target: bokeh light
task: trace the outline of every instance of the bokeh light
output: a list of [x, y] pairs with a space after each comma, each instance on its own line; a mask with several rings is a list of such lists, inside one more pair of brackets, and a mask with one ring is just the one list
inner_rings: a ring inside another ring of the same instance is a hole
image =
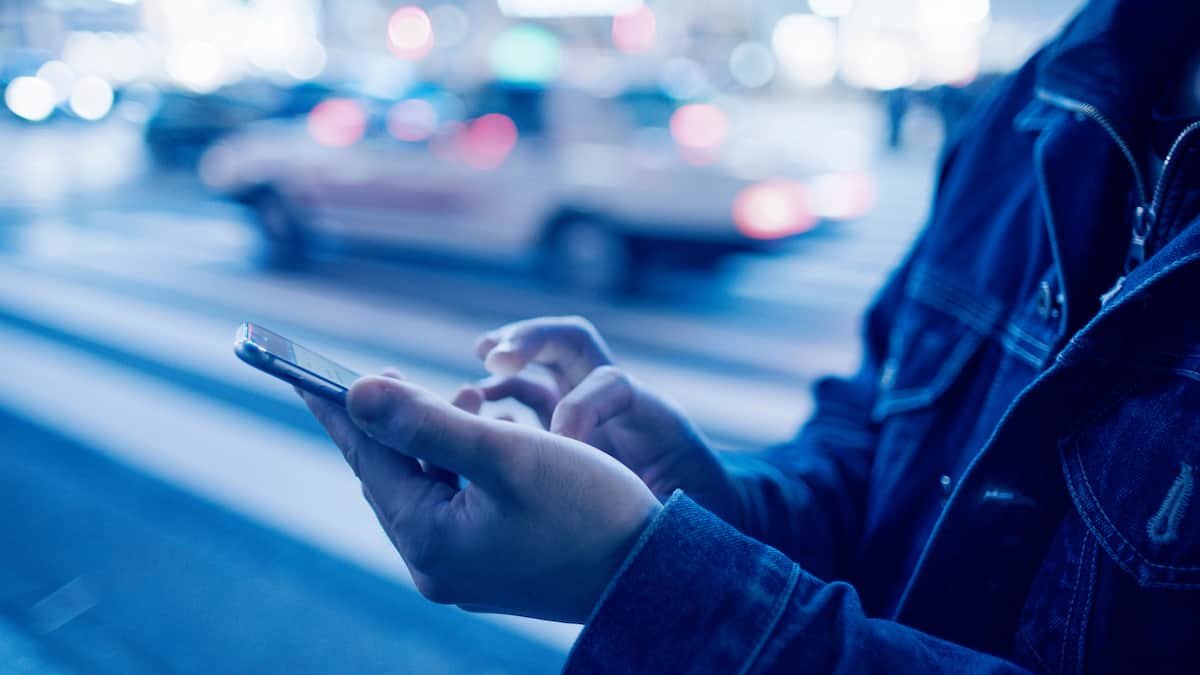
[[39, 67], [36, 74], [38, 78], [47, 82], [53, 87], [55, 94], [55, 103], [64, 103], [70, 95], [76, 78], [76, 72], [62, 60], [50, 60]]
[[654, 47], [657, 37], [657, 18], [653, 11], [646, 5], [630, 11], [613, 16], [611, 33], [614, 46], [620, 51], [633, 54], [648, 51]]
[[166, 62], [166, 71], [173, 80], [182, 86], [198, 93], [208, 93], [216, 90], [223, 83], [224, 65], [222, 53], [214, 44], [201, 40], [190, 40], [176, 46], [168, 52]]
[[981, 62], [981, 49], [979, 43], [970, 36], [957, 32], [950, 32], [928, 37], [924, 39], [921, 54], [920, 70], [922, 81], [928, 84], [940, 84], [963, 85], [970, 83], [979, 73]]
[[815, 87], [827, 85], [833, 80], [836, 70], [836, 32], [833, 23], [826, 19], [806, 14], [792, 14], [780, 18], [772, 33], [772, 46], [780, 64], [791, 80], [804, 86]]
[[14, 114], [26, 120], [36, 122], [46, 119], [53, 111], [55, 104], [55, 89], [49, 82], [36, 77], [22, 76], [13, 79], [5, 90], [5, 102], [10, 111]]
[[834, 173], [824, 174], [814, 177], [811, 183], [813, 210], [819, 216], [836, 220], [847, 220], [862, 216], [873, 208], [877, 199], [877, 191], [875, 182], [871, 175], [861, 171], [845, 171]]
[[463, 161], [470, 167], [480, 170], [490, 170], [501, 166], [515, 147], [518, 139], [518, 130], [512, 119], [505, 115], [497, 113], [492, 113], [480, 117], [469, 124], [461, 134], [459, 148]]
[[853, 8], [853, 0], [809, 0], [809, 6], [813, 13], [819, 16], [827, 18], [836, 18], [844, 16], [850, 13]]
[[112, 108], [114, 99], [114, 91], [110, 84], [103, 79], [96, 76], [85, 76], [76, 81], [69, 96], [69, 104], [72, 112], [86, 120], [99, 120], [106, 116]]
[[692, 59], [680, 57], [668, 60], [659, 71], [659, 85], [666, 94], [676, 100], [685, 101], [700, 97], [708, 93], [710, 86], [709, 80], [702, 66]]
[[918, 9], [921, 23], [927, 27], [959, 28], [981, 23], [988, 19], [990, 14], [990, 0], [919, 0]]
[[883, 91], [910, 86], [916, 82], [921, 74], [915, 46], [908, 37], [898, 34], [868, 30], [849, 33], [846, 38], [841, 68], [843, 76], [848, 83], [858, 87]]
[[508, 28], [495, 39], [490, 54], [490, 66], [495, 77], [502, 81], [520, 84], [543, 85], [554, 81], [560, 73], [562, 56], [558, 38], [542, 27], [532, 24], [519, 24]]
[[752, 89], [762, 87], [769, 83], [775, 75], [775, 60], [770, 50], [763, 44], [756, 42], [744, 42], [737, 45], [730, 54], [729, 68], [734, 80], [744, 87]]
[[643, 0], [498, 0], [499, 9], [504, 16], [526, 18], [601, 17], [630, 12], [641, 6]]
[[323, 100], [308, 113], [307, 126], [310, 135], [316, 142], [329, 147], [347, 147], [353, 145], [363, 137], [366, 127], [366, 114], [361, 104], [355, 100], [342, 98]]
[[318, 77], [324, 70], [327, 60], [326, 50], [320, 42], [314, 38], [309, 37], [298, 43], [285, 67], [286, 73], [298, 81], [311, 80]]
[[436, 131], [438, 123], [438, 114], [433, 104], [427, 100], [414, 98], [401, 101], [391, 107], [387, 115], [386, 125], [389, 133], [396, 139], [409, 142], [419, 142], [427, 139]]
[[778, 179], [755, 184], [743, 190], [736, 198], [733, 205], [733, 219], [739, 230], [746, 236], [757, 239], [773, 239], [801, 233], [812, 229], [818, 221], [809, 204], [809, 198], [805, 186], [798, 181]]
[[442, 4], [434, 7], [428, 13], [433, 33], [437, 38], [437, 47], [443, 49], [457, 46], [464, 41], [468, 33], [470, 24], [468, 15], [460, 8], [451, 4]]
[[388, 47], [392, 54], [401, 59], [409, 61], [416, 61], [424, 58], [432, 49], [434, 42], [434, 35], [432, 23], [424, 10], [415, 6], [404, 6], [393, 12], [388, 21], [387, 28]]
[[684, 155], [690, 159], [701, 161], [706, 159], [726, 141], [729, 130], [729, 121], [726, 113], [714, 105], [708, 104], [688, 104], [677, 109], [670, 118], [669, 127], [673, 138], [682, 149], [696, 154]]

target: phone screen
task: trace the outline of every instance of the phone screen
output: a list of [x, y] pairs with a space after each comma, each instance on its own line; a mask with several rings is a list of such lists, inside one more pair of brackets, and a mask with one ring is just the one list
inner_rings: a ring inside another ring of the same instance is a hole
[[340, 365], [273, 332], [254, 324], [248, 324], [246, 330], [247, 336], [251, 342], [278, 358], [293, 364], [316, 376], [347, 389], [359, 378], [358, 374]]

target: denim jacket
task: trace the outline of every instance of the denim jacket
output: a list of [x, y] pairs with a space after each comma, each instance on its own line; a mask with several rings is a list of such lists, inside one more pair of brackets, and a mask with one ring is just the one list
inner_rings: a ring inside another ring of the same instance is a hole
[[815, 414], [791, 443], [730, 462], [743, 501], [741, 522], [727, 524], [677, 492], [648, 526], [596, 608], [568, 659], [567, 672], [888, 672], [1200, 672], [1200, 497], [1193, 495], [1200, 459], [1200, 130], [1190, 129], [1178, 141], [1159, 177], [1139, 162], [1151, 106], [1200, 34], [1200, 3], [1158, 0], [1095, 0], [976, 111], [943, 159], [928, 226], [864, 318], [864, 362], [855, 376], [818, 382]]

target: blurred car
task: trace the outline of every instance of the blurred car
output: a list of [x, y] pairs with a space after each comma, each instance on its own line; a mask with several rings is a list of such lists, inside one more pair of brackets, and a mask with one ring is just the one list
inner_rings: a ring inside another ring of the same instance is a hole
[[205, 149], [215, 141], [251, 122], [273, 118], [287, 118], [305, 114], [318, 102], [330, 96], [334, 89], [322, 83], [307, 82], [288, 87], [260, 80], [249, 80], [226, 86], [211, 93], [198, 93], [179, 89], [162, 91], [157, 107], [146, 123], [144, 134], [147, 147], [156, 163], [162, 167], [188, 167], [194, 165]]
[[[525, 261], [557, 282], [600, 292], [635, 286], [642, 270], [659, 263], [709, 269], [731, 253], [768, 250], [782, 240], [818, 224], [799, 181], [779, 180], [758, 183], [738, 178], [712, 164], [689, 163], [671, 144], [670, 131], [655, 126], [628, 130], [623, 144], [566, 138], [552, 131], [553, 119], [540, 92], [492, 86], [475, 91], [461, 106], [472, 114], [447, 120], [438, 94], [419, 94], [378, 110], [372, 102], [333, 98], [320, 103], [305, 119], [254, 124], [214, 146], [201, 163], [202, 178], [212, 187], [254, 209], [275, 261], [301, 262], [314, 247], [334, 241], [342, 247], [433, 251], [450, 255]], [[585, 129], [614, 121], [614, 109], [644, 96], [574, 111], [570, 126]]]

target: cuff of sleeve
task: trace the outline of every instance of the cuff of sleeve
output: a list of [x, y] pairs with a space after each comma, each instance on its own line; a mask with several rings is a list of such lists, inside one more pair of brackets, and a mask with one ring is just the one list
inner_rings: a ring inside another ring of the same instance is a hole
[[778, 622], [799, 579], [799, 567], [777, 551], [746, 536], [676, 491], [643, 533], [606, 590], [570, 654], [564, 672], [745, 672], [752, 664]]

